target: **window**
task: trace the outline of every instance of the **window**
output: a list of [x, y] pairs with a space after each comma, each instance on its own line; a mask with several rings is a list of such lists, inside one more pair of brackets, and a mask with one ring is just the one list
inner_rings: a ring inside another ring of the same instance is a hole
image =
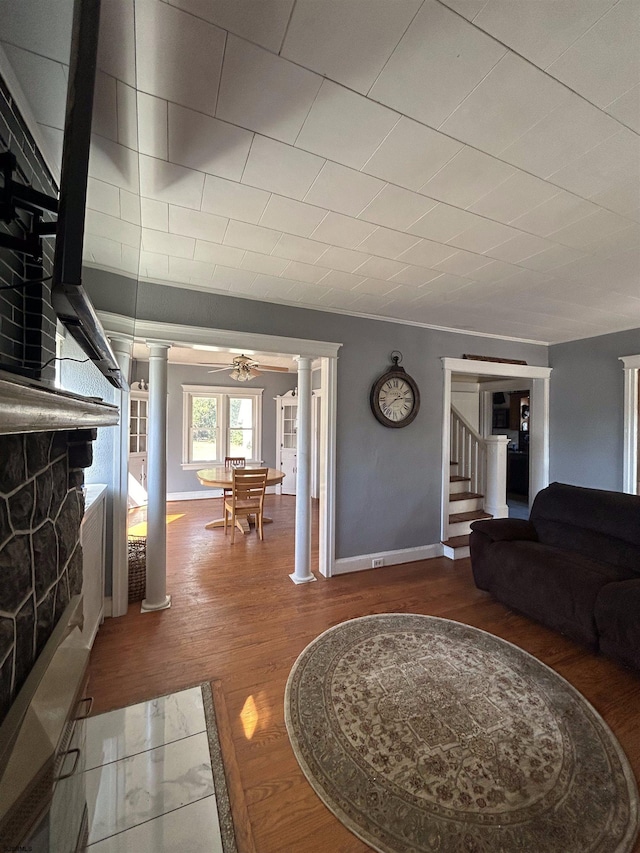
[[251, 462], [261, 462], [262, 389], [248, 389], [240, 391], [226, 387], [199, 386], [183, 385], [183, 413], [184, 417], [183, 440], [183, 468], [200, 468], [206, 465], [223, 464], [225, 456], [241, 456]]

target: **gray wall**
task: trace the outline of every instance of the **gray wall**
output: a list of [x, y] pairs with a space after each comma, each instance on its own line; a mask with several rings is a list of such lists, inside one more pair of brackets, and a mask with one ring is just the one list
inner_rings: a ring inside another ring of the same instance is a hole
[[549, 365], [553, 368], [550, 387], [551, 426], [550, 431], [550, 479], [576, 485], [620, 491], [623, 485], [623, 425], [624, 377], [623, 364], [618, 360], [622, 356], [640, 354], [640, 329], [628, 331], [553, 346], [549, 347]]
[[[441, 437], [443, 375], [440, 357], [460, 357], [465, 353], [524, 359], [531, 365], [547, 366], [547, 347], [498, 340], [212, 294], [139, 282], [138, 292], [138, 318], [214, 328], [341, 342], [338, 365], [336, 552], [337, 558], [438, 543], [440, 536]], [[384, 428], [374, 418], [369, 407], [369, 390], [374, 380], [390, 366], [389, 355], [394, 348], [403, 351], [403, 365], [419, 384], [422, 404], [418, 417], [409, 427], [397, 430]], [[84, 279], [96, 308], [118, 312], [118, 284], [107, 274], [87, 269]]]

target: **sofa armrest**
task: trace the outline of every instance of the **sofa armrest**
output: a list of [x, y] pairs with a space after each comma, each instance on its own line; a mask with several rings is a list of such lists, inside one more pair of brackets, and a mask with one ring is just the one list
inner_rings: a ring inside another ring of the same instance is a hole
[[534, 526], [529, 521], [522, 519], [516, 519], [503, 518], [499, 519], [488, 519], [476, 521], [471, 524], [471, 530], [483, 534], [492, 541], [514, 541], [518, 540], [533, 541], [537, 541], [538, 539]]

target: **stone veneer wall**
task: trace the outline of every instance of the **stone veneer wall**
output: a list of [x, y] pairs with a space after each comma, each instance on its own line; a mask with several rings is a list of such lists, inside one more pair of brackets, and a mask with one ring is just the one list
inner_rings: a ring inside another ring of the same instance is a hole
[[91, 464], [92, 442], [97, 435], [94, 429], [0, 436], [0, 723], [5, 716], [72, 595], [80, 593], [82, 586], [82, 553], [79, 541], [80, 526], [84, 512], [83, 469]]

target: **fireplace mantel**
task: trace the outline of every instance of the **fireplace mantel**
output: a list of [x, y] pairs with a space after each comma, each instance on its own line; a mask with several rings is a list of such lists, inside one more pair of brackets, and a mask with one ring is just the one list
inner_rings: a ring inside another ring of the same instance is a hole
[[97, 398], [85, 397], [57, 389], [48, 388], [38, 383], [0, 371], [0, 435], [78, 429], [88, 429], [118, 424], [119, 415], [118, 407]]

